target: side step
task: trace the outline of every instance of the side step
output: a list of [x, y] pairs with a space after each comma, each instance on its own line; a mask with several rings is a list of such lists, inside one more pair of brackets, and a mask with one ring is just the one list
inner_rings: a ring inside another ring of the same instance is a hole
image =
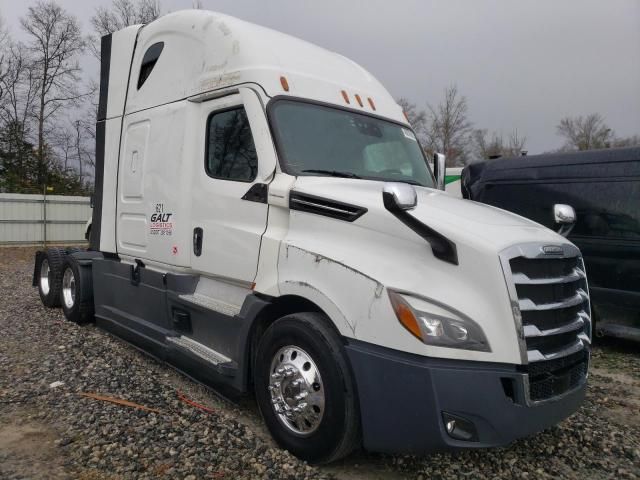
[[237, 363], [220, 353], [215, 351], [196, 341], [185, 336], [172, 337], [166, 337], [167, 342], [176, 349], [211, 365], [216, 371], [225, 376], [235, 376], [238, 369]]
[[599, 336], [619, 338], [640, 342], [640, 326], [631, 326], [607, 323], [596, 324], [596, 334]]
[[181, 295], [178, 297], [182, 300], [225, 315], [232, 317], [240, 313], [241, 307], [224, 302], [198, 293], [188, 294]]

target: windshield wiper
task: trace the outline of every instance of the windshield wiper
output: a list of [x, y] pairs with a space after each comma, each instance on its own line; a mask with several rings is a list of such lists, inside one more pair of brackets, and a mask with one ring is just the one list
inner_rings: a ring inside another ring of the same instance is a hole
[[378, 180], [380, 181], [391, 182], [406, 183], [411, 185], [420, 186], [425, 186], [425, 185], [417, 181], [412, 179], [400, 178], [388, 178], [378, 177], [370, 176], [372, 177], [367, 177], [367, 179]]
[[419, 182], [414, 180], [404, 179], [395, 179], [391, 181], [402, 183], [406, 183], [411, 185], [420, 186], [425, 187], [423, 186], [426, 186]]
[[346, 178], [361, 179], [359, 175], [348, 172], [337, 171], [335, 170], [311, 169], [306, 169], [301, 171], [304, 173], [315, 173], [338, 177]]

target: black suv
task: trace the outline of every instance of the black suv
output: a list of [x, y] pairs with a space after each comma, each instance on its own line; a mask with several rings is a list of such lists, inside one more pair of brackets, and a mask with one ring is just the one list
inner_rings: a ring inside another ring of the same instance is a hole
[[634, 147], [497, 159], [469, 165], [462, 172], [461, 187], [464, 198], [492, 205], [521, 215], [555, 230], [559, 230], [558, 220], [570, 205], [575, 212], [575, 224], [569, 229], [565, 224], [560, 231], [582, 250], [586, 266], [597, 334], [640, 340], [640, 147]]

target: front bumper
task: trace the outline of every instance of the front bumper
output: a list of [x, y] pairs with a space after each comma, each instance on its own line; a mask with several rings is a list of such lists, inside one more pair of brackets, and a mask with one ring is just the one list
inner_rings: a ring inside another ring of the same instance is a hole
[[[584, 399], [586, 388], [586, 381], [558, 398], [536, 403], [528, 402], [526, 391], [527, 375], [518, 371], [516, 365], [511, 365], [429, 358], [401, 352], [349, 339], [346, 348], [355, 375], [360, 405], [364, 449], [371, 451], [394, 453], [419, 453], [447, 449], [492, 447], [508, 444], [517, 439], [537, 432], [556, 424], [576, 411]], [[454, 439], [447, 433], [442, 416], [444, 412], [472, 421], [477, 431], [477, 441], [463, 441]]]

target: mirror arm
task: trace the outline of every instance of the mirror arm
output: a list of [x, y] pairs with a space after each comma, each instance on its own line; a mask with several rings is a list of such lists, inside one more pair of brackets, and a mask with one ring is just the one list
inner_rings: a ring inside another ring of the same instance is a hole
[[441, 233], [431, 228], [410, 214], [408, 210], [401, 208], [397, 203], [392, 192], [388, 191], [383, 191], [383, 203], [386, 209], [405, 225], [429, 243], [434, 257], [451, 264], [455, 265], [459, 264], [456, 244]]
[[575, 224], [564, 224], [560, 226], [560, 227], [557, 231], [558, 234], [564, 237], [568, 237], [573, 228]]
[[439, 153], [435, 153], [433, 159], [434, 168], [434, 172], [436, 179], [436, 188], [445, 191], [446, 162], [446, 158], [444, 154]]

